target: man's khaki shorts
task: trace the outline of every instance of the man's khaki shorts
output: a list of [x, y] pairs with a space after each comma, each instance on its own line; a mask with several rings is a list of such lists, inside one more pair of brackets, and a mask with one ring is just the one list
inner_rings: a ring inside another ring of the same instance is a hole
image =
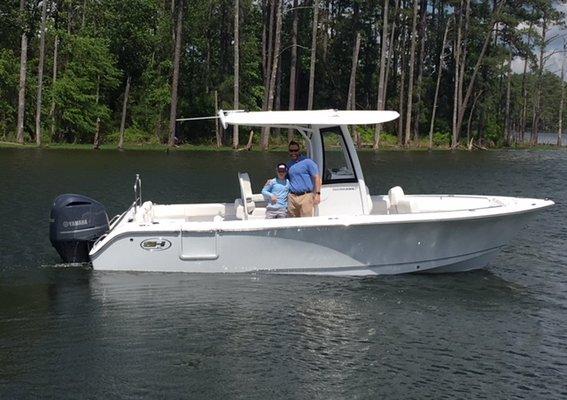
[[288, 201], [288, 210], [291, 217], [312, 217], [314, 209], [314, 194], [310, 192], [302, 195], [289, 194]]

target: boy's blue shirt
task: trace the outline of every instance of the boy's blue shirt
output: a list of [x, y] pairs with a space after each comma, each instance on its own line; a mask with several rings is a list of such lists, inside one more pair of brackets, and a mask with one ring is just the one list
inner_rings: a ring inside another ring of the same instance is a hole
[[[290, 185], [288, 179], [282, 180], [274, 178], [269, 180], [262, 190], [262, 194], [268, 202], [267, 209], [279, 209], [283, 208], [287, 209], [287, 202], [289, 191]], [[277, 196], [277, 202], [273, 205], [270, 200], [272, 196]]]

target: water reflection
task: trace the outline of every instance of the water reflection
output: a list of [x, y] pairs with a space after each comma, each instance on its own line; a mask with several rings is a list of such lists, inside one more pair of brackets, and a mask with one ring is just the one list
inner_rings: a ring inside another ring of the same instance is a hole
[[[135, 172], [143, 173], [145, 197], [161, 203], [230, 200], [238, 195], [236, 171], [249, 171], [256, 191], [284, 154], [219, 153], [148, 153], [1, 151], [0, 170], [5, 171], [0, 192], [0, 219], [9, 222], [0, 233], [0, 368], [0, 398], [27, 398], [38, 392], [45, 398], [168, 397], [323, 398], [427, 397], [556, 398], [566, 397], [563, 381], [567, 371], [567, 294], [565, 208], [559, 205], [541, 214], [498, 258], [489, 270], [453, 275], [413, 275], [355, 279], [254, 274], [235, 275], [119, 273], [47, 267], [59, 263], [47, 235], [49, 206], [57, 193], [80, 192], [102, 201], [114, 214], [131, 202], [131, 181]], [[370, 191], [381, 194], [393, 185], [402, 185], [408, 193], [475, 193], [551, 197], [560, 205], [567, 200], [564, 177], [567, 172], [567, 155], [563, 152], [505, 151], [476, 153], [460, 152], [385, 152], [360, 154]]]

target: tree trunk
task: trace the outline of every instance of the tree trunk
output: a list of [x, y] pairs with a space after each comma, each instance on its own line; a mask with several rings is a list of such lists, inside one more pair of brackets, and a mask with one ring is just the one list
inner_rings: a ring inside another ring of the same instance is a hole
[[469, 150], [471, 150], [472, 146], [472, 142], [470, 136], [471, 126], [472, 120], [477, 102], [481, 95], [483, 91], [481, 89], [476, 95], [473, 101], [469, 115], [467, 126], [467, 145]]
[[[399, 19], [400, 0], [395, 1], [394, 17], [392, 21], [392, 25], [388, 45], [386, 66], [385, 71], [385, 75], [383, 83], [383, 94], [381, 95], [383, 108], [387, 107], [386, 106], [386, 101], [388, 88], [389, 76], [391, 68], [391, 64], [395, 61], [394, 43], [396, 31], [396, 21], [398, 17]], [[380, 135], [378, 136], [378, 142], [373, 146], [376, 150], [379, 146]], [[399, 119], [400, 121], [404, 118], [400, 117]], [[379, 127], [381, 133], [381, 124]], [[401, 25], [401, 19], [400, 22]]]
[[[100, 118], [101, 117], [97, 116], [95, 128], [95, 134], [93, 142], [93, 149], [97, 151], [100, 147]], [[96, 98], [96, 103], [98, 106], [100, 95], [99, 97], [100, 91], [100, 76], [97, 77]], [[122, 140], [122, 135], [121, 138]]]
[[539, 127], [539, 123], [540, 117], [543, 111], [542, 106], [541, 100], [542, 94], [542, 87], [543, 73], [545, 62], [545, 58], [544, 58], [547, 41], [546, 34], [547, 36], [547, 17], [544, 13], [543, 19], [542, 34], [540, 45], [540, 49], [538, 75], [536, 97], [533, 116], [532, 121], [532, 129], [530, 141], [532, 146], [535, 146], [538, 142]]
[[20, 19], [22, 32], [21, 39], [21, 49], [20, 68], [19, 87], [18, 104], [17, 127], [17, 140], [19, 144], [24, 144], [24, 125], [25, 103], [26, 74], [27, 58], [27, 50], [28, 50], [26, 26], [24, 24], [24, 19], [23, 15], [25, 11], [25, 0], [20, 0]]
[[[385, 76], [384, 80], [382, 100], [383, 105], [384, 109], [386, 105], [387, 92], [388, 88], [389, 76], [391, 64], [393, 60], [393, 53], [392, 49], [394, 48], [394, 43], [396, 28], [396, 17], [392, 20], [392, 26], [390, 38], [388, 46], [387, 61], [385, 72]], [[400, 7], [400, 0], [396, 0], [395, 5], [394, 16], [397, 16], [398, 16]]]
[[484, 42], [473, 71], [467, 90], [466, 94], [463, 100], [460, 104], [456, 129], [455, 148], [459, 138], [460, 130], [463, 122], [466, 109], [474, 88], [475, 80], [481, 65], [483, 63], [485, 54], [491, 37], [491, 33], [495, 26], [501, 10], [506, 0], [501, 0], [494, 11], [492, 19], [489, 25], [489, 29], [486, 33]]
[[[219, 149], [222, 145], [222, 138], [220, 132], [219, 124], [219, 120], [217, 117], [215, 120], [215, 131], [216, 145]], [[218, 103], [218, 91], [216, 90], [214, 91], [215, 111], [215, 115], [219, 114], [218, 113], [219, 108]]]
[[[564, 85], [565, 87], [564, 81], [565, 59], [563, 56], [561, 71], [561, 97], [559, 110], [558, 133], [557, 142], [557, 146], [562, 146], [562, 128], [564, 101], [565, 94]], [[567, 50], [567, 41], [564, 45], [564, 50]]]
[[262, 12], [262, 69], [264, 82], [265, 84], [265, 78], [267, 74], [267, 31], [266, 27], [267, 23], [267, 8], [269, 5], [267, 0], [263, 0], [261, 4]]
[[419, 39], [420, 43], [420, 48], [418, 62], [419, 62], [418, 67], [416, 90], [415, 116], [413, 128], [413, 137], [415, 141], [418, 141], [420, 122], [422, 95], [422, 89], [423, 73], [425, 61], [425, 46], [426, 36], [427, 14], [426, 10], [427, 8], [427, 0], [421, 0], [420, 11]]
[[125, 122], [126, 120], [127, 106], [129, 94], [131, 82], [131, 77], [132, 76], [128, 75], [125, 88], [123, 103], [121, 118], [120, 132], [120, 136], [119, 140], [118, 149], [122, 150], [123, 148], [124, 140]]
[[359, 54], [361, 41], [361, 36], [360, 31], [356, 33], [355, 45], [353, 51], [349, 84], [346, 107], [347, 110], [356, 110], [356, 101], [355, 97], [356, 89], [356, 74], [358, 63]]
[[[282, 59], [281, 54], [278, 58], [278, 64], [275, 85], [275, 99], [274, 110], [281, 110], [282, 93]], [[283, 4], [282, 6], [282, 20], [283, 18]], [[280, 54], [284, 51], [280, 49]], [[283, 25], [283, 20], [282, 23]], [[281, 43], [280, 46], [281, 48]]]
[[462, 14], [463, 0], [460, 1], [458, 21], [456, 21], [457, 27], [457, 35], [454, 44], [454, 60], [455, 67], [454, 67], [453, 104], [452, 127], [452, 133], [451, 148], [455, 149], [458, 144], [458, 132], [457, 128], [459, 108], [459, 80], [460, 58], [460, 54], [462, 43]]
[[[520, 117], [519, 128], [519, 141], [524, 145], [525, 134], [525, 130], [527, 114], [527, 108], [528, 96], [527, 92], [526, 79], [528, 63], [529, 58], [527, 52], [525, 56], [524, 65], [522, 79], [522, 109]], [[528, 34], [527, 46], [530, 47], [531, 35], [533, 24], [531, 21], [528, 30]]]
[[404, 109], [405, 78], [406, 76], [406, 60], [405, 49], [407, 42], [407, 32], [403, 28], [400, 33], [402, 38], [402, 44], [400, 48], [400, 67], [399, 65], [400, 73], [400, 80], [399, 103], [399, 113], [400, 117], [398, 119], [398, 143], [401, 147], [403, 144]]
[[468, 51], [467, 38], [468, 40], [469, 28], [470, 14], [471, 8], [470, 6], [471, 0], [465, 0], [465, 10], [464, 25], [461, 37], [462, 48], [460, 50], [460, 65], [456, 66], [459, 68], [457, 96], [457, 110], [459, 111], [457, 115], [457, 128], [458, 132], [457, 139], [457, 145], [460, 137], [460, 132], [462, 125], [462, 117], [459, 123], [459, 113], [463, 112], [463, 117], [465, 110], [462, 109], [463, 105], [463, 90], [466, 73], [465, 73]]
[[[389, 0], [384, 0], [383, 10], [382, 11], [383, 23], [381, 39], [380, 69], [379, 74], [378, 89], [377, 110], [384, 110], [384, 97], [383, 99], [385, 80], [386, 56], [386, 51], [389, 51], [386, 46], [387, 45], [388, 31], [388, 12]], [[375, 127], [373, 148], [378, 150], [382, 125], [383, 124], [377, 124]]]
[[36, 142], [37, 146], [41, 146], [42, 139], [41, 118], [42, 97], [43, 81], [43, 72], [45, 53], [45, 32], [47, 13], [47, 0], [42, 0], [42, 10], [40, 34], [40, 43], [39, 54], [38, 71], [37, 92], [36, 105], [35, 128]]
[[[278, 58], [278, 64], [275, 85], [275, 96], [273, 110], [280, 111], [281, 109], [281, 98], [282, 84], [281, 86], [282, 80], [282, 59], [281, 54]], [[281, 137], [281, 128], [275, 128], [276, 136]], [[283, 7], [283, 1], [281, 6]], [[283, 14], [283, 8], [282, 12]], [[281, 43], [280, 46], [281, 48]]]
[[[54, 87], [57, 80], [58, 56], [58, 52], [59, 38], [60, 37], [56, 36], [54, 42], [53, 64], [52, 83], [52, 87]], [[55, 99], [53, 95], [52, 95], [50, 111], [51, 125], [51, 137], [53, 141], [55, 137]]]
[[87, 5], [86, 7], [87, 0], [83, 0], [82, 11], [81, 28], [81, 30], [82, 32], [85, 26], [86, 17], [86, 13]]
[[511, 145], [510, 119], [510, 114], [511, 92], [511, 79], [512, 71], [511, 67], [512, 57], [512, 50], [510, 47], [509, 52], [508, 66], [507, 77], [506, 100], [505, 109], [505, 118], [504, 125], [505, 127], [504, 131], [506, 145], [509, 146]]
[[[234, 12], [234, 109], [237, 110], [240, 108], [239, 101], [239, 0], [235, 0], [234, 3], [235, 7]], [[233, 125], [233, 141], [232, 145], [234, 149], [237, 149], [239, 144], [239, 132], [238, 125]]]
[[403, 146], [403, 127], [404, 119], [403, 115], [404, 111], [404, 101], [403, 97], [405, 90], [405, 79], [404, 60], [402, 56], [401, 74], [400, 81], [399, 107], [399, 113], [400, 117], [398, 119], [398, 145]]
[[[527, 106], [528, 96], [526, 83], [526, 79], [528, 63], [528, 54], [526, 54], [524, 64], [522, 79], [522, 109], [520, 119], [519, 136], [519, 140], [522, 145], [524, 144], [525, 136], [525, 131], [527, 112]], [[531, 23], [528, 32], [528, 36], [531, 32], [532, 24]], [[528, 40], [528, 48], [530, 44], [529, 37]]]
[[[359, 54], [361, 41], [361, 36], [360, 32], [356, 32], [356, 37], [352, 60], [351, 69], [348, 92], [346, 110], [356, 110], [356, 73], [358, 65]], [[360, 136], [358, 130], [356, 126], [353, 126], [352, 131], [354, 142], [358, 148], [361, 146]]]
[[177, 28], [176, 26], [175, 45], [174, 58], [171, 99], [169, 137], [168, 146], [173, 147], [175, 143], [175, 133], [177, 109], [179, 73], [180, 60], [181, 38], [184, 0], [179, 0], [178, 9]]
[[[288, 109], [291, 111], [295, 109], [296, 92], [297, 64], [297, 47], [298, 25], [298, 0], [293, 0], [293, 14], [294, 12], [292, 27], [291, 61], [290, 70], [289, 97], [289, 105]], [[294, 129], [288, 129], [287, 138], [288, 143], [293, 140]]]
[[210, 93], [211, 59], [212, 45], [212, 41], [213, 35], [211, 31], [212, 20], [213, 14], [213, 1], [209, 0], [208, 5], [207, 27], [205, 32], [206, 38], [206, 54], [205, 63], [204, 74], [203, 78], [205, 83], [205, 91], [208, 95]]
[[161, 112], [159, 112], [157, 118], [157, 120], [155, 126], [155, 131], [154, 131], [157, 141], [157, 143], [162, 143], [162, 117]]
[[[175, 0], [171, 0], [170, 9], [170, 14], [172, 21], [174, 21], [175, 15]], [[172, 45], [175, 46], [175, 30], [176, 28], [175, 23], [172, 23], [171, 26], [171, 35]]]
[[320, 10], [321, 12], [321, 22], [323, 33], [321, 40], [322, 58], [323, 64], [326, 65], [328, 55], [329, 41], [329, 17], [328, 4], [330, 0], [327, 0], [326, 4], [324, 5], [324, 9]]
[[440, 84], [442, 74], [443, 64], [443, 59], [447, 38], [448, 33], [450, 25], [451, 20], [448, 20], [445, 29], [439, 58], [437, 79], [433, 105], [429, 133], [429, 149], [431, 149], [433, 144], [433, 134], [435, 118], [436, 111]]
[[274, 32], [274, 18], [276, 10], [275, 11], [276, 1], [278, 0], [269, 0], [270, 6], [270, 12], [268, 22], [267, 46], [266, 63], [266, 70], [264, 76], [264, 90], [263, 105], [262, 109], [267, 111], [267, 106], [269, 95], [271, 71], [272, 64], [274, 53], [273, 49], [274, 43], [273, 36]]
[[254, 132], [252, 129], [249, 134], [249, 136], [247, 144], [244, 149], [249, 151], [252, 150], [253, 142], [253, 138]]
[[318, 23], [318, 6], [319, 0], [313, 0], [313, 18], [312, 33], [311, 56], [310, 63], [309, 84], [308, 101], [308, 105], [307, 109], [312, 110], [313, 106], [314, 84], [315, 77], [316, 55]]
[[418, 0], [413, 0], [413, 13], [412, 28], [411, 37], [410, 54], [409, 65], [408, 86], [408, 90], [406, 106], [406, 122], [405, 131], [404, 146], [409, 145], [411, 130], [411, 121], [413, 94], [413, 88], [414, 68], [415, 58], [416, 36], [417, 31], [416, 29], [417, 25], [418, 5]]
[[[275, 0], [276, 6], [276, 22], [273, 57], [269, 85], [267, 107], [267, 111], [272, 111], [274, 102], [276, 78], [279, 60], [279, 56], [281, 41], [282, 12], [281, 7], [281, 0]], [[270, 129], [267, 127], [262, 130], [261, 145], [261, 149], [265, 151], [269, 146]]]

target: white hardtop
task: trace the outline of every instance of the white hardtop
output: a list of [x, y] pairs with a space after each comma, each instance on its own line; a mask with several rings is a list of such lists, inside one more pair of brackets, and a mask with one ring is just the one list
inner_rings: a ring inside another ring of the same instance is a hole
[[360, 125], [377, 124], [389, 122], [398, 118], [399, 116], [398, 112], [392, 111], [348, 111], [330, 109], [326, 110], [298, 111], [263, 111], [253, 112], [237, 110], [232, 111], [220, 110], [218, 114], [222, 124], [225, 129], [230, 125], [261, 126], [326, 126], [349, 125]]

